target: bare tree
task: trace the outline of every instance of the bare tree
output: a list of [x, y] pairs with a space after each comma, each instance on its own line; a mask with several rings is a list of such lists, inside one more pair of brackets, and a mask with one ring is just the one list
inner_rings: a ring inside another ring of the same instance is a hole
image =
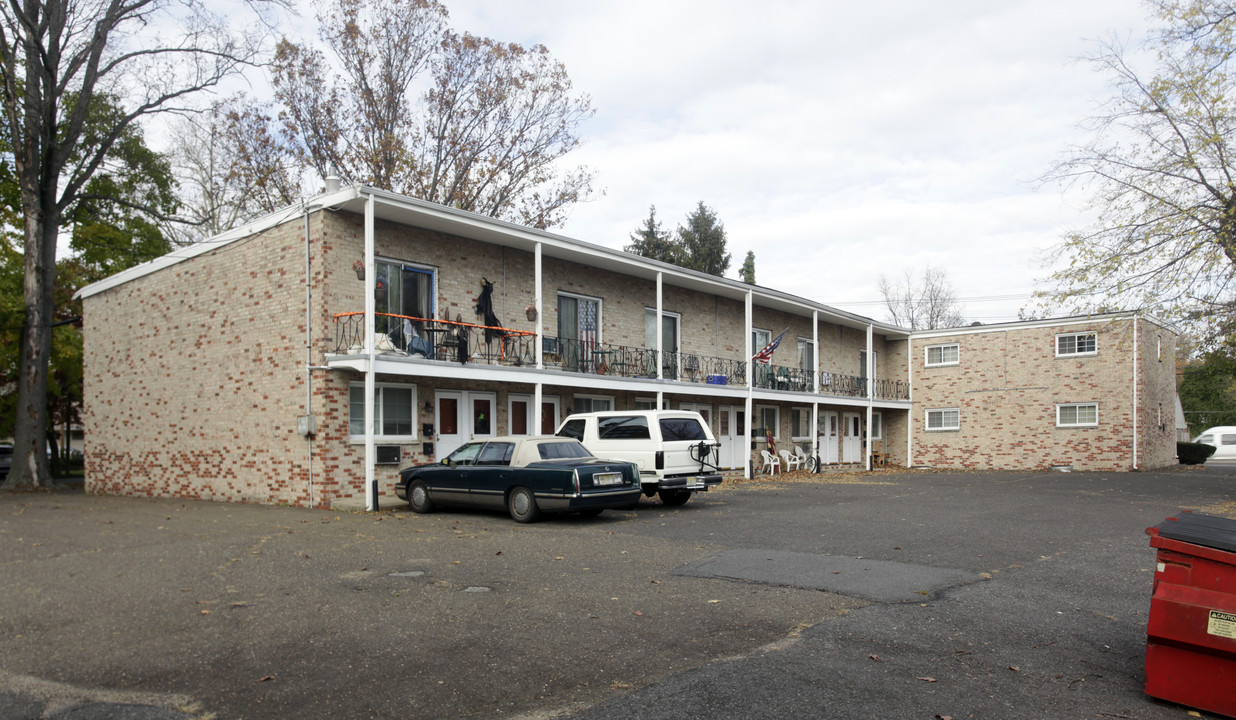
[[[228, 31], [227, 19], [211, 10], [218, 6], [205, 0], [12, 0], [0, 8], [0, 72], [4, 104], [3, 140], [10, 148], [20, 192], [24, 227], [24, 322], [21, 336], [13, 466], [8, 484], [22, 486], [51, 484], [47, 458], [47, 396], [56, 249], [64, 212], [81, 198], [92, 176], [107, 167], [116, 141], [144, 118], [181, 110], [186, 99], [256, 60], [266, 24], [251, 22], [243, 35]], [[86, 123], [101, 96], [115, 99], [117, 110], [104, 119]], [[251, 0], [243, 6], [261, 12], [271, 6], [261, 0]], [[156, 208], [148, 208], [154, 217], [161, 216]]]
[[436, 0], [336, 0], [319, 18], [321, 37], [333, 60], [320, 51], [284, 40], [279, 47], [274, 81], [277, 97], [286, 109], [285, 132], [310, 165], [324, 176], [333, 165], [346, 178], [435, 202], [543, 228], [562, 224], [566, 207], [591, 195], [592, 172], [580, 167], [559, 175], [558, 162], [580, 144], [574, 131], [592, 112], [588, 96], [573, 96], [567, 71], [543, 46], [525, 47], [447, 30], [447, 10]]
[[1091, 205], [1099, 212], [1092, 226], [1068, 234], [1049, 259], [1062, 264], [1039, 293], [1044, 302], [1083, 312], [1099, 307], [1161, 307], [1166, 316], [1193, 322], [1197, 331], [1210, 335], [1232, 324], [1236, 268], [1236, 162], [1236, 112], [1232, 103], [1236, 84], [1232, 61], [1236, 45], [1236, 6], [1229, 0], [1153, 0], [1149, 3], [1163, 25], [1144, 46], [1155, 59], [1152, 71], [1136, 68], [1136, 56], [1118, 41], [1103, 42], [1089, 62], [1112, 77], [1116, 93], [1089, 124], [1089, 142], [1073, 148], [1047, 179], [1078, 185], [1091, 193]]
[[196, 242], [226, 231], [260, 214], [268, 213], [295, 202], [301, 195], [302, 172], [300, 164], [280, 138], [271, 134], [272, 119], [254, 102], [240, 96], [212, 104], [207, 110], [179, 119], [174, 128], [171, 155], [180, 189], [181, 215], [163, 226], [178, 245]]
[[928, 266], [919, 278], [915, 278], [913, 269], [906, 269], [900, 282], [893, 282], [881, 274], [879, 289], [884, 298], [890, 320], [893, 324], [915, 330], [926, 330], [964, 325], [966, 321], [960, 310], [956, 296], [944, 270]]

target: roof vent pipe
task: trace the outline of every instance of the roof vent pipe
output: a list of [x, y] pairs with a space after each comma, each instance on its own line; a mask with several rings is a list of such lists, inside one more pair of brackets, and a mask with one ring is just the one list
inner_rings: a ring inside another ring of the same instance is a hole
[[334, 193], [339, 191], [341, 187], [341, 180], [336, 166], [332, 163], [325, 178], [325, 193]]

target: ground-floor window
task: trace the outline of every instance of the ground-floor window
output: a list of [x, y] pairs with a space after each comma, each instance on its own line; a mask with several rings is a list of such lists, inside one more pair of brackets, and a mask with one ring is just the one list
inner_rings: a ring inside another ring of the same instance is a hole
[[[373, 434], [376, 440], [384, 442], [408, 442], [416, 440], [414, 421], [416, 402], [416, 385], [376, 384], [374, 394]], [[349, 386], [349, 425], [350, 441], [363, 443], [365, 435], [364, 421], [365, 409], [365, 387], [363, 383], [354, 383]]]
[[882, 414], [879, 412], [873, 412], [871, 418], [871, 425], [869, 435], [871, 440], [882, 440]]
[[772, 406], [760, 406], [755, 409], [755, 416], [763, 433], [769, 434], [775, 439], [780, 439], [779, 426], [779, 408]]
[[792, 438], [797, 440], [810, 438], [810, 408], [792, 408], [791, 413], [791, 430]]
[[928, 409], [926, 412], [926, 429], [930, 431], [960, 430], [960, 412], [958, 408], [944, 408], [942, 409]]
[[613, 410], [613, 397], [601, 396], [575, 395], [573, 401], [573, 412], [580, 413], [606, 411]]
[[1098, 425], [1098, 414], [1097, 403], [1074, 403], [1057, 405], [1057, 427], [1092, 427]]

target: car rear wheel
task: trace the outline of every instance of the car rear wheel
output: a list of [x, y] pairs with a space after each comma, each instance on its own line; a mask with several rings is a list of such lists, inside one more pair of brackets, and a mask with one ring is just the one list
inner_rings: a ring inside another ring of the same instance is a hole
[[407, 491], [407, 496], [409, 505], [412, 511], [416, 513], [428, 513], [434, 511], [434, 505], [429, 496], [426, 484], [420, 480], [415, 480], [409, 484]]
[[507, 504], [509, 515], [516, 521], [522, 523], [529, 523], [537, 520], [541, 515], [532, 491], [525, 487], [516, 487], [509, 493]]
[[677, 506], [682, 505], [688, 501], [692, 492], [688, 490], [661, 490], [657, 493], [663, 504], [669, 506]]

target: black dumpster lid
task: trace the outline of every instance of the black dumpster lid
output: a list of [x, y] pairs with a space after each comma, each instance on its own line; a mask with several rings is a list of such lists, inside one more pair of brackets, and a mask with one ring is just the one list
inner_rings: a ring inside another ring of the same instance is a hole
[[1236, 520], [1228, 518], [1200, 513], [1184, 511], [1172, 518], [1168, 518], [1156, 526], [1159, 536], [1211, 548], [1232, 552], [1236, 552]]

